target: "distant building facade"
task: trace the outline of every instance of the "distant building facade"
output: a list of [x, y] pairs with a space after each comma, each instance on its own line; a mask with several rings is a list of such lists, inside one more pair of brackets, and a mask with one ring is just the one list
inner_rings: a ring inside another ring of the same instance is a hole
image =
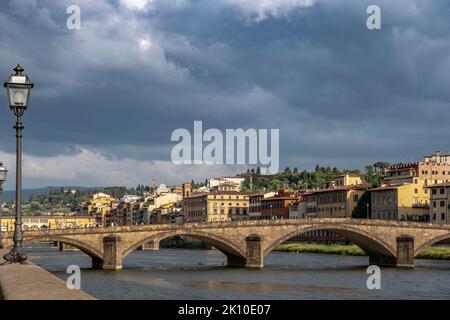
[[367, 192], [367, 186], [363, 185], [348, 185], [346, 186], [341, 186], [333, 188], [328, 188], [315, 190], [305, 195], [307, 203], [306, 206], [306, 215], [310, 217], [325, 218], [350, 218], [358, 204], [364, 193]]
[[221, 192], [194, 194], [183, 199], [183, 208], [184, 218], [186, 222], [215, 221], [227, 221], [243, 219], [247, 217], [249, 213], [249, 197], [250, 193], [226, 191]]
[[335, 176], [332, 180], [324, 185], [323, 188], [326, 189], [345, 186], [352, 186], [359, 185], [363, 184], [363, 181], [360, 175], [355, 173], [346, 173], [339, 175]]
[[441, 224], [450, 224], [450, 183], [445, 183], [433, 185], [429, 187], [430, 191], [430, 218], [432, 223]]
[[289, 218], [292, 219], [303, 219], [307, 217], [307, 201], [303, 199], [298, 201], [294, 202], [289, 205]]
[[90, 197], [89, 201], [83, 205], [80, 211], [82, 215], [91, 215], [95, 217], [96, 224], [102, 226], [106, 226], [106, 217], [110, 211], [114, 209], [117, 205], [117, 200], [111, 196], [107, 194], [103, 193], [96, 193]]
[[207, 184], [208, 189], [212, 189], [220, 185], [224, 184], [229, 186], [234, 185], [234, 187], [238, 189], [236, 190], [226, 190], [229, 191], [241, 191], [245, 178], [235, 177], [223, 177], [219, 178], [212, 178], [208, 179]]
[[415, 184], [408, 183], [406, 184], [378, 187], [370, 190], [371, 200], [371, 219], [394, 220], [404, 220], [425, 221], [429, 221], [429, 192]]
[[249, 194], [249, 217], [257, 217], [261, 216], [261, 203], [263, 199], [269, 198], [274, 196], [276, 192], [266, 192], [262, 191], [264, 192], [254, 192]]
[[261, 217], [267, 219], [289, 219], [289, 205], [299, 200], [299, 197], [286, 189], [284, 189], [279, 191], [276, 195], [261, 200]]
[[435, 154], [427, 155], [425, 156], [424, 161], [424, 162], [428, 164], [429, 163], [446, 164], [450, 165], [450, 153], [443, 153], [439, 150], [434, 153]]
[[[95, 217], [91, 215], [80, 216], [72, 215], [62, 215], [58, 216], [54, 215], [47, 216], [22, 216], [22, 230], [41, 230], [56, 229], [79, 228], [84, 228], [95, 227], [97, 226]], [[2, 232], [10, 232], [14, 231], [14, 227], [15, 217], [3, 217], [1, 220], [1, 228]]]
[[385, 184], [378, 188], [370, 190], [371, 196], [371, 210], [372, 218], [377, 219], [428, 221], [432, 218], [433, 214], [430, 209], [430, 186], [450, 182], [450, 155], [438, 151], [434, 154], [424, 156], [424, 161], [409, 163], [399, 163], [390, 166], [385, 180]]

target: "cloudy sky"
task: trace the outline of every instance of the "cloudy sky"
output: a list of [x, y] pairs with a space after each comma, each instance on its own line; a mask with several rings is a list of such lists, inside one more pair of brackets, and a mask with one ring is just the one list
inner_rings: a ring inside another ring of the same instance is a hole
[[[450, 89], [450, 2], [446, 0], [415, 1], [411, 0], [147, 0], [5, 0], [0, 3], [0, 76], [5, 79], [19, 61], [36, 84], [29, 109], [24, 118], [24, 188], [52, 185], [135, 185], [156, 178], [161, 182], [174, 183], [237, 172], [242, 168], [215, 166], [174, 166], [170, 160], [172, 131], [178, 128], [193, 130], [193, 120], [202, 120], [204, 128], [280, 128], [280, 167], [288, 166], [311, 170], [316, 163], [344, 168], [361, 168], [378, 160], [395, 161], [417, 160], [436, 149], [449, 150]], [[14, 121], [2, 92], [3, 106], [0, 110], [0, 158], [10, 169], [10, 178], [5, 189], [13, 189], [15, 137], [12, 127]], [[381, 6], [382, 30], [367, 30], [367, 7], [371, 4]], [[81, 30], [70, 30], [66, 27], [67, 7], [76, 3], [81, 9]]]

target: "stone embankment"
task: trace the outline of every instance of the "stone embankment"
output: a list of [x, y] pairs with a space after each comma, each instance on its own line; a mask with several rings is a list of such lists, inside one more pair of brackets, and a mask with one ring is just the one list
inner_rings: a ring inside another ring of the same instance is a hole
[[[94, 300], [96, 299], [80, 290], [75, 289], [70, 290], [64, 281], [31, 262], [27, 262], [26, 264], [0, 265], [0, 299], [5, 300]], [[2, 256], [8, 251], [4, 250], [0, 250], [0, 263], [4, 262]]]

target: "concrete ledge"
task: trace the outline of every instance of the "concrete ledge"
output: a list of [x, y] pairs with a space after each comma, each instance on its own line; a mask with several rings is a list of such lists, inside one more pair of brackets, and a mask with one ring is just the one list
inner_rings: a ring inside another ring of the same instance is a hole
[[[80, 290], [69, 290], [64, 281], [29, 261], [28, 263], [23, 265], [17, 264], [0, 266], [0, 299], [5, 300], [94, 300], [96, 299]], [[0, 257], [3, 257], [6, 252], [5, 250], [0, 250]], [[0, 262], [3, 262], [3, 258], [0, 259]]]

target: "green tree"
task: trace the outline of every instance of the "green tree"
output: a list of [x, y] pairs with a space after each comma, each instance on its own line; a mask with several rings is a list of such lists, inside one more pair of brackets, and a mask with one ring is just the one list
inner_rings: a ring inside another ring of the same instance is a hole
[[361, 218], [367, 219], [367, 217], [368, 213], [370, 217], [371, 213], [371, 208], [370, 193], [368, 192], [364, 192], [364, 194], [360, 197], [356, 207], [354, 209], [352, 213], [352, 218]]

